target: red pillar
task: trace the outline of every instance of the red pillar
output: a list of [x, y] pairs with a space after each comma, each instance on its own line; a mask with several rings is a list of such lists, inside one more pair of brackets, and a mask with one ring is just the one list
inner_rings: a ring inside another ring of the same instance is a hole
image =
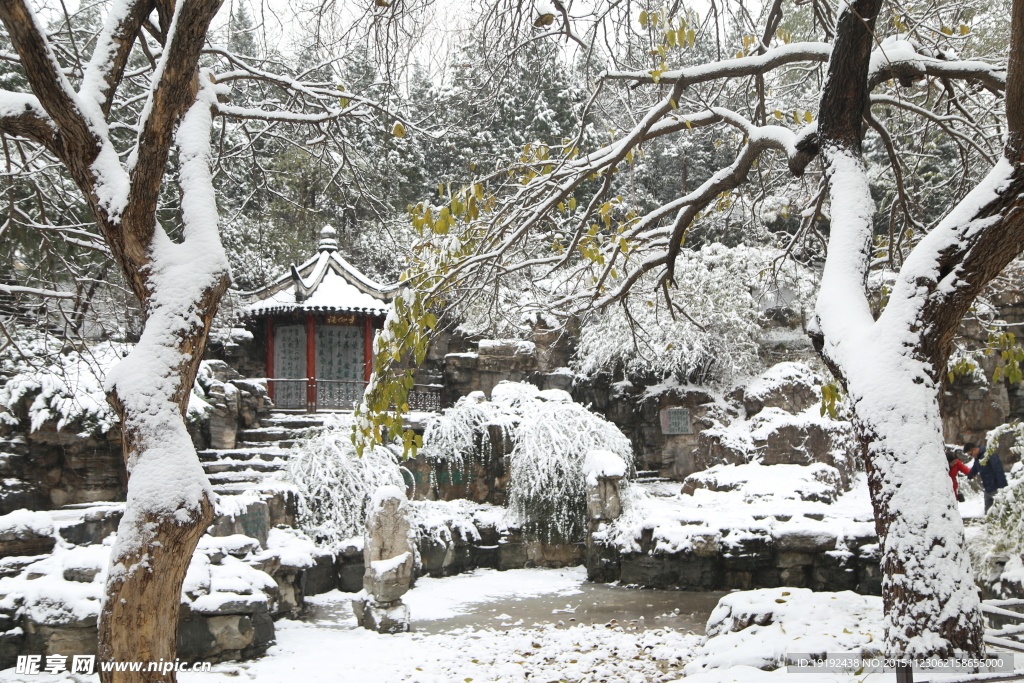
[[307, 406], [311, 408], [316, 402], [316, 385], [315, 380], [316, 376], [315, 343], [315, 324], [312, 314], [307, 314], [306, 319], [306, 354], [307, 376], [309, 379], [307, 386]]
[[373, 333], [372, 318], [369, 316], [365, 316], [363, 321], [364, 331], [364, 381], [369, 382], [372, 373], [373, 351]]
[[[273, 318], [269, 316], [265, 317], [266, 341], [266, 357], [265, 368], [266, 376], [269, 380], [274, 377], [274, 345], [275, 335]], [[268, 394], [272, 401], [274, 397], [274, 382], [268, 382]]]

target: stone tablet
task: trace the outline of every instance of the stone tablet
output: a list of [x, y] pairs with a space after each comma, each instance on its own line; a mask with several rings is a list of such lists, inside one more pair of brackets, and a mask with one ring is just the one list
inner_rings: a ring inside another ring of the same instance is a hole
[[689, 410], [685, 408], [668, 408], [660, 412], [661, 432], [667, 435], [692, 434], [692, 430]]

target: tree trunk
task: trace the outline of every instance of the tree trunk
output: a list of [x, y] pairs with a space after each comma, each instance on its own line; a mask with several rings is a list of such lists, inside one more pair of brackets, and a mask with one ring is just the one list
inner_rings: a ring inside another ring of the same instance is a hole
[[848, 391], [854, 413], [854, 431], [865, 465], [882, 553], [886, 654], [948, 657], [960, 652], [973, 657], [984, 655], [983, 628], [979, 596], [964, 541], [963, 525], [947, 475], [938, 394], [953, 335], [965, 311], [984, 286], [1020, 249], [1020, 223], [1008, 209], [1017, 203], [1018, 188], [1005, 161], [914, 248], [901, 269], [885, 309], [875, 321], [864, 289], [872, 261], [875, 208], [861, 151], [863, 113], [868, 105], [868, 74], [874, 25], [882, 0], [854, 0], [842, 7], [819, 109], [818, 143], [829, 190], [831, 221], [828, 251], [810, 333], [819, 353]]
[[[983, 627], [979, 595], [964, 542], [963, 525], [948, 477], [936, 386], [929, 380], [919, 382], [912, 372], [878, 372], [884, 363], [867, 368], [847, 367], [848, 386], [854, 401], [854, 432], [866, 470], [876, 526], [882, 547], [883, 592], [887, 653], [950, 657], [959, 652], [974, 657], [984, 656]], [[899, 360], [900, 349], [888, 353], [880, 348], [877, 356]], [[884, 376], [884, 382], [871, 381]]]
[[[213, 504], [205, 498], [199, 511], [188, 511], [188, 517], [184, 522], [150, 515], [120, 525], [117, 533], [146, 533], [149, 539], [141, 553], [121, 554], [113, 560], [126, 566], [144, 562], [145, 568], [130, 572], [108, 583], [100, 624], [98, 658], [100, 662], [123, 662], [129, 652], [131, 661], [143, 662], [143, 669], [151, 662], [175, 662], [182, 583], [199, 540], [213, 519]], [[150, 671], [132, 672], [107, 672], [100, 670], [100, 680], [104, 683], [172, 682], [177, 678], [173, 672]]]
[[[99, 663], [134, 661], [148, 662], [175, 661], [182, 584], [196, 546], [215, 515], [209, 487], [183, 420], [211, 323], [229, 280], [225, 273], [205, 293], [198, 315], [177, 347], [156, 349], [180, 360], [175, 374], [160, 370], [168, 381], [155, 391], [142, 395], [142, 406], [157, 406], [158, 417], [139, 409], [140, 397], [119, 394], [122, 386], [137, 392], [141, 385], [116, 384], [110, 398], [120, 413], [124, 432], [124, 455], [130, 473], [125, 517], [119, 523], [117, 541], [112, 554], [104, 604], [99, 621]], [[174, 682], [174, 672], [148, 671], [100, 671], [102, 683]], [[149, 315], [143, 337], [133, 354], [152, 354], [151, 337], [160, 337], [154, 334], [166, 321], [166, 312], [158, 309]], [[172, 485], [176, 478], [192, 489], [201, 481], [203, 490], [187, 492], [168, 506], [166, 494], [154, 489]], [[132, 355], [124, 361], [131, 367]]]

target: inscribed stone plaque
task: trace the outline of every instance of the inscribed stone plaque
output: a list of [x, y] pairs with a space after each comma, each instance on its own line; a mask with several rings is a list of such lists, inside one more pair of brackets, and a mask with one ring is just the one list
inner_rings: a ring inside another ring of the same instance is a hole
[[663, 434], [669, 435], [688, 434], [692, 433], [691, 423], [689, 410], [684, 408], [668, 408], [660, 412], [661, 429]]

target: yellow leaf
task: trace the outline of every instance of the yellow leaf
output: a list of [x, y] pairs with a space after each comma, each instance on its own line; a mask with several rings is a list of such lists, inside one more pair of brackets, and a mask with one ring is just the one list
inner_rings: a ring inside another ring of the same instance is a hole
[[669, 99], [669, 103], [672, 109], [674, 110], [678, 109], [678, 105], [676, 101], [673, 99]]
[[396, 122], [394, 125], [392, 132], [395, 137], [401, 138], [405, 136], [405, 129], [402, 123]]
[[805, 122], [810, 123], [813, 121], [813, 116], [811, 112], [807, 111], [806, 111], [803, 118]]
[[687, 31], [687, 43], [692, 47], [695, 43], [695, 32], [692, 28]]
[[965, 25], [960, 25], [959, 28], [960, 35], [967, 35], [970, 31], [970, 27], [969, 27]]
[[640, 12], [639, 18], [639, 22], [642, 27], [646, 27], [650, 18], [646, 10]]
[[569, 199], [568, 204], [570, 210], [573, 211], [575, 210], [577, 206], [577, 202], [575, 198], [574, 197]]
[[777, 119], [781, 120], [783, 118], [783, 114], [780, 110], [776, 110], [773, 112], [773, 116]]

